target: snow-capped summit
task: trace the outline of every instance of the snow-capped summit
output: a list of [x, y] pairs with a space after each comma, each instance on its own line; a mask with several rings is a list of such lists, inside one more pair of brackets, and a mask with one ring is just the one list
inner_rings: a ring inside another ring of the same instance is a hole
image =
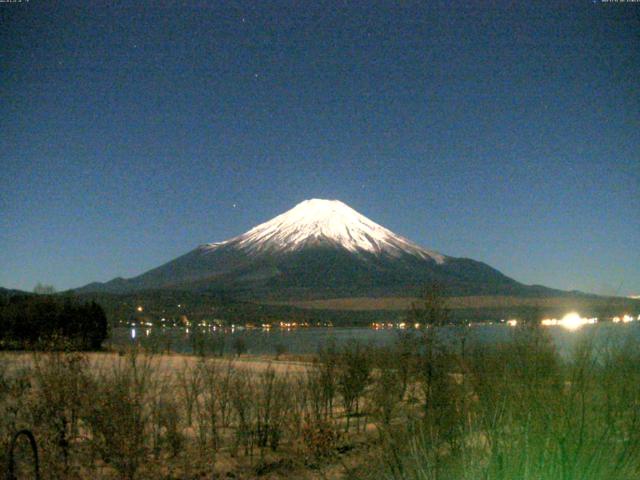
[[285, 252], [298, 250], [306, 246], [325, 244], [341, 247], [351, 252], [365, 252], [395, 256], [409, 254], [425, 259], [431, 259], [439, 264], [444, 263], [445, 257], [439, 253], [427, 250], [394, 233], [364, 216], [339, 200], [311, 199], [302, 202], [286, 212], [253, 228], [244, 234], [224, 242], [208, 244], [204, 249], [215, 250], [224, 245], [228, 246], [232, 245], [247, 252]]

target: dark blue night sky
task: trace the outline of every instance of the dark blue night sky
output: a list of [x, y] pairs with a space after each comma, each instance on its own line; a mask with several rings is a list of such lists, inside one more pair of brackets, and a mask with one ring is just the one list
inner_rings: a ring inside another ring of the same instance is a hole
[[375, 221], [430, 249], [483, 261], [522, 282], [608, 294], [640, 294], [640, 5], [585, 1], [459, 2], [122, 2], [116, 8], [99, 1], [0, 3], [0, 286], [31, 290], [38, 281], [63, 289], [141, 273], [205, 243], [235, 236], [308, 198], [338, 198]]

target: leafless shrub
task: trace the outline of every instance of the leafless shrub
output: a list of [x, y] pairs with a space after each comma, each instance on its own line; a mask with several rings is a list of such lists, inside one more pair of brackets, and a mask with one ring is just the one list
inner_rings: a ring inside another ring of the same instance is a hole
[[221, 440], [220, 436], [221, 418], [221, 412], [224, 411], [225, 399], [229, 398], [229, 392], [223, 390], [228, 389], [228, 384], [221, 381], [223, 376], [216, 363], [210, 362], [201, 362], [198, 366], [202, 385], [201, 396], [202, 405], [199, 409], [198, 423], [199, 441], [201, 450], [213, 461], [215, 461], [215, 455], [219, 448]]
[[251, 378], [246, 372], [237, 372], [232, 379], [230, 391], [230, 397], [236, 423], [235, 438], [233, 449], [236, 453], [241, 446], [244, 450], [245, 455], [252, 456], [254, 445], [253, 427], [255, 422], [254, 395]]
[[398, 330], [395, 339], [388, 352], [387, 358], [385, 360], [385, 366], [390, 366], [395, 370], [399, 384], [398, 396], [399, 400], [403, 400], [416, 369], [416, 359], [419, 353], [420, 341], [420, 337], [413, 330]]
[[151, 365], [148, 357], [141, 357], [133, 350], [123, 359], [118, 359], [111, 371], [101, 372], [95, 377], [90, 388], [94, 394], [84, 420], [90, 432], [92, 447], [98, 456], [106, 463], [112, 466], [123, 480], [131, 480], [135, 478], [141, 464], [149, 452], [147, 437], [150, 420], [147, 407], [156, 393]]
[[369, 404], [369, 409], [382, 428], [388, 428], [403, 396], [403, 389], [406, 389], [406, 382], [409, 380], [404, 378], [401, 369], [396, 367], [403, 365], [401, 361], [394, 362], [395, 356], [395, 350], [393, 346], [388, 348], [378, 348], [374, 353], [374, 359], [375, 370], [371, 378], [371, 385], [368, 396]]
[[89, 368], [86, 355], [79, 353], [66, 353], [54, 350], [43, 354], [34, 354], [33, 361], [34, 394], [31, 409], [32, 421], [41, 445], [43, 469], [53, 476], [68, 477], [79, 475], [77, 471], [72, 471], [72, 456], [75, 452], [73, 445], [80, 434], [79, 419], [83, 411], [87, 408], [86, 393], [90, 385]]
[[320, 396], [316, 393], [320, 390], [314, 387], [315, 395], [315, 399], [309, 387], [309, 378], [314, 376], [315, 369], [303, 375], [298, 375], [289, 379], [287, 388], [288, 392], [287, 412], [285, 418], [288, 427], [289, 437], [292, 441], [299, 439], [302, 433], [302, 428], [304, 420], [307, 416], [312, 414], [317, 418], [321, 418], [321, 407]]
[[[356, 341], [349, 341], [341, 349], [337, 370], [337, 389], [342, 399], [343, 406], [347, 417], [346, 430], [349, 431], [350, 421], [352, 415], [358, 416], [360, 412], [360, 401], [370, 381], [371, 367], [371, 363], [369, 353], [362, 344]], [[359, 429], [359, 420], [357, 426]]]
[[153, 434], [153, 451], [157, 461], [163, 451], [168, 452], [171, 457], [177, 457], [182, 450], [185, 444], [185, 437], [182, 430], [179, 403], [166, 392], [153, 399], [151, 418], [151, 427]]
[[323, 419], [308, 417], [305, 422], [303, 428], [303, 442], [305, 449], [305, 457], [307, 464], [314, 465], [335, 455], [339, 444], [342, 439], [342, 434], [333, 420]]
[[198, 397], [202, 387], [202, 370], [196, 366], [191, 366], [189, 362], [185, 361], [182, 368], [177, 374], [177, 382], [183, 398], [185, 409], [187, 426], [191, 427], [193, 425], [194, 411], [199, 408]]
[[231, 362], [229, 361], [223, 371], [221, 371], [218, 380], [218, 413], [221, 425], [224, 429], [230, 427], [232, 406], [232, 396], [231, 392], [233, 385], [233, 379], [236, 372]]
[[256, 384], [254, 401], [256, 410], [255, 419], [256, 423], [255, 427], [256, 443], [261, 450], [268, 446], [274, 451], [277, 449], [282, 438], [285, 418], [290, 399], [287, 396], [287, 381], [282, 375], [278, 376], [270, 366], [265, 372], [261, 373]]
[[238, 357], [247, 352], [247, 348], [246, 341], [241, 337], [236, 337], [233, 341], [232, 346], [233, 350]]
[[339, 357], [339, 353], [335, 342], [331, 341], [319, 349], [315, 366], [317, 373], [317, 379], [322, 401], [324, 418], [330, 418], [333, 414], [333, 403], [337, 393], [337, 374]]
[[[303, 410], [309, 409], [309, 415], [311, 415], [316, 419], [327, 418], [331, 405], [328, 401], [326, 392], [330, 389], [333, 392], [335, 379], [330, 379], [320, 366], [316, 363], [313, 368], [309, 369], [305, 374], [303, 388], [304, 396], [301, 401], [303, 402]], [[328, 387], [325, 382], [331, 382]]]

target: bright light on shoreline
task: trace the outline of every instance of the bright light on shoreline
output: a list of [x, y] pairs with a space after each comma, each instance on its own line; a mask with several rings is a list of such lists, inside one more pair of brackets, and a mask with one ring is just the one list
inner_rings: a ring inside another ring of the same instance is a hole
[[561, 326], [569, 330], [575, 330], [586, 324], [593, 324], [597, 323], [597, 318], [590, 318], [582, 317], [576, 312], [570, 312], [561, 319], [557, 319], [553, 318], [549, 319], [544, 319], [541, 321], [541, 325], [546, 326]]
[[560, 322], [561, 326], [567, 329], [571, 330], [575, 330], [583, 325], [583, 320], [578, 313], [572, 312], [565, 315]]

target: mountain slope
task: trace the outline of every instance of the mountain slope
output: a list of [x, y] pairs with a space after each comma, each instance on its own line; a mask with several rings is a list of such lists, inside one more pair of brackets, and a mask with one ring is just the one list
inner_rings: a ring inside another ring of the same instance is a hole
[[9, 289], [2, 287], [0, 287], [0, 299], [5, 299], [5, 300], [15, 296], [30, 296], [35, 295], [34, 293], [20, 290], [13, 289]]
[[163, 265], [131, 279], [118, 278], [104, 284], [92, 283], [79, 290], [84, 292], [95, 291], [122, 293], [157, 288], [196, 291], [226, 291], [240, 297], [261, 298], [325, 298], [333, 296], [368, 295], [379, 296], [415, 293], [425, 283], [436, 281], [444, 284], [452, 294], [526, 294], [530, 289], [483, 263], [474, 260], [450, 257], [425, 249], [379, 225], [339, 201], [314, 199], [302, 202], [290, 210], [227, 241], [203, 245]]

